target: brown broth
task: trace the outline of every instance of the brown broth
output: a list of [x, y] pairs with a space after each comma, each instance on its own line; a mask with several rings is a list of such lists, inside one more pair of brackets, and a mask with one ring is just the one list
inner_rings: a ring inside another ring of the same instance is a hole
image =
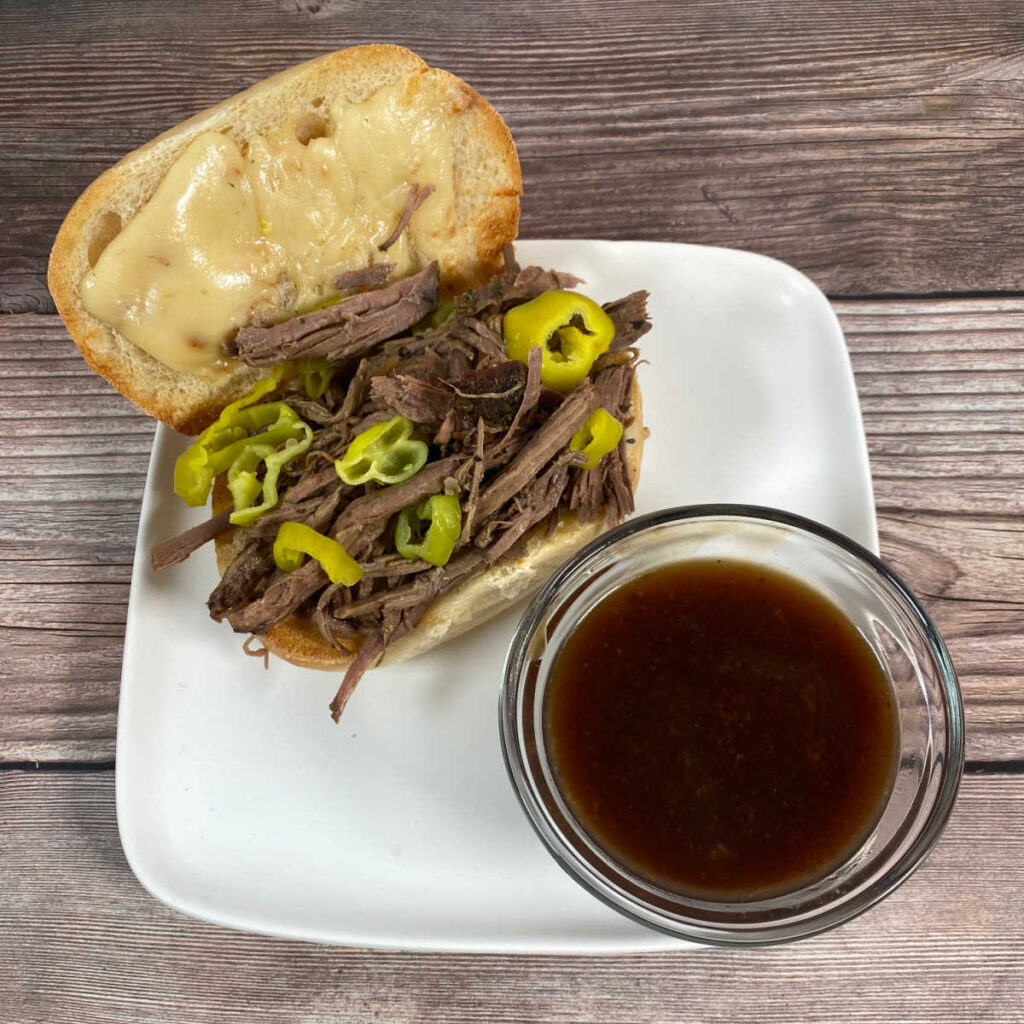
[[709, 560], [672, 565], [642, 576], [604, 598], [573, 631], [554, 662], [545, 695], [545, 740], [559, 788], [584, 830], [621, 864], [667, 889], [714, 899], [744, 899], [784, 893], [827, 874], [850, 855], [878, 820], [892, 784], [898, 753], [898, 726], [890, 687], [872, 648], [840, 610], [822, 596], [790, 577], [737, 561]]

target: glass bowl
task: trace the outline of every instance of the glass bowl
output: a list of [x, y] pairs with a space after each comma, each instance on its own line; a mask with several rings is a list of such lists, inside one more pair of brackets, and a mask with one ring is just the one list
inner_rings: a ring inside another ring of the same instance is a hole
[[[952, 810], [963, 769], [964, 727], [961, 693], [949, 655], [930, 618], [900, 579], [869, 551], [825, 526], [779, 510], [737, 505], [704, 505], [671, 509], [636, 518], [607, 533], [572, 557], [552, 576], [529, 605], [517, 629], [506, 662], [500, 707], [500, 736], [509, 777], [530, 822], [556, 861], [580, 884], [611, 907], [645, 925], [688, 940], [718, 945], [760, 945], [795, 940], [835, 927], [871, 907], [902, 883], [933, 848]], [[803, 582], [842, 610], [872, 648], [891, 687], [898, 727], [899, 755], [889, 796], [873, 829], [839, 866], [823, 877], [780, 895], [728, 901], [684, 895], [661, 887], [622, 865], [581, 826], [559, 789], [545, 743], [544, 700], [551, 669], [563, 644], [591, 609], [616, 589], [651, 570], [689, 560], [736, 559], [768, 568]]]

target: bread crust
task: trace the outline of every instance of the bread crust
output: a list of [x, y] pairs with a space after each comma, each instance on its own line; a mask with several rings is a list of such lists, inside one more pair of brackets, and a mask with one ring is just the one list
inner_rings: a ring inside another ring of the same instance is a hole
[[[604, 521], [600, 518], [583, 523], [572, 513], [563, 513], [555, 530], [550, 532], [544, 523], [527, 534], [520, 548], [435, 600], [412, 631], [392, 642], [380, 664], [393, 664], [415, 657], [488, 621], [520, 599], [535, 591], [568, 557], [605, 531]], [[268, 651], [297, 666], [328, 671], [343, 670], [350, 664], [359, 648], [338, 650], [330, 646], [310, 619], [293, 617], [275, 625], [261, 640]], [[634, 491], [638, 483], [647, 429], [643, 426], [641, 394], [634, 378], [630, 409], [631, 420], [624, 432], [627, 456], [626, 465]], [[215, 539], [218, 570], [223, 574], [238, 549], [231, 530]], [[231, 499], [222, 480], [214, 493], [214, 513], [227, 509]]]
[[259, 372], [240, 363], [216, 383], [198, 374], [171, 370], [86, 311], [79, 294], [80, 283], [90, 267], [90, 249], [114, 218], [119, 231], [146, 203], [172, 164], [197, 135], [205, 131], [222, 131], [241, 142], [273, 127], [282, 120], [340, 96], [356, 103], [403, 76], [430, 75], [451, 104], [459, 221], [470, 225], [471, 244], [466, 251], [454, 253], [443, 282], [451, 291], [460, 291], [489, 279], [502, 266], [502, 250], [517, 234], [522, 178], [515, 147], [507, 127], [498, 112], [470, 86], [447, 72], [431, 68], [411, 50], [388, 44], [374, 44], [333, 52], [281, 72], [192, 117], [130, 153], [96, 179], [72, 206], [56, 237], [49, 260], [48, 283], [58, 311], [88, 365], [144, 411], [182, 433], [196, 434], [209, 424], [226, 404], [248, 391]]

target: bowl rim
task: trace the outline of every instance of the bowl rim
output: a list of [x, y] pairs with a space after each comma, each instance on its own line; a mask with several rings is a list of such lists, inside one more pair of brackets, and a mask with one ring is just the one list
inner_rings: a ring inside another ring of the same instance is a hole
[[[503, 761], [514, 792], [530, 824], [554, 860], [581, 886], [610, 908], [644, 926], [671, 936], [704, 944], [731, 947], [770, 946], [824, 933], [864, 913], [894, 891], [925, 861], [946, 826], [958, 795], [965, 762], [965, 726], [963, 700], [957, 675], [945, 643], [924, 607], [905, 583], [880, 557], [835, 529], [807, 517], [772, 507], [737, 503], [704, 503], [670, 507], [632, 518], [606, 532], [572, 555], [550, 576], [530, 602], [518, 622], [506, 655], [499, 697], [499, 733]], [[565, 851], [570, 845], [557, 828], [553, 830], [561, 845], [552, 844], [531, 795], [519, 781], [533, 779], [520, 756], [518, 718], [509, 694], [517, 694], [531, 642], [552, 601], [569, 581], [608, 550], [638, 534], [667, 525], [700, 519], [758, 521], [812, 534], [836, 546], [868, 566], [892, 588], [921, 631], [939, 669], [942, 697], [948, 719], [941, 783], [923, 827], [894, 865], [847, 903], [813, 911], [805, 918], [736, 931], [731, 925], [685, 923], [675, 926], [652, 921], [632, 909], [626, 896], [619, 902], [608, 897], [585, 878]]]

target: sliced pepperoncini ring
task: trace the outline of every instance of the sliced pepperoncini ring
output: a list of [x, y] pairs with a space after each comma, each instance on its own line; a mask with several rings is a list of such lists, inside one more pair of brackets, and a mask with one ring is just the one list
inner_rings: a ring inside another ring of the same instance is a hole
[[387, 485], [401, 483], [415, 475], [427, 461], [428, 447], [424, 442], [410, 439], [413, 428], [412, 421], [403, 416], [397, 416], [386, 422], [372, 426], [355, 437], [340, 460], [335, 460], [335, 467], [339, 477], [348, 485], [357, 486], [372, 480]]
[[304, 390], [309, 398], [315, 400], [321, 398], [326, 391], [338, 367], [327, 359], [319, 357], [299, 360], [296, 365]]
[[[461, 506], [455, 496], [442, 494], [433, 496], [418, 504], [406, 507], [399, 515], [396, 527], [395, 540], [396, 550], [404, 557], [410, 559], [421, 559], [437, 566], [442, 566], [448, 563], [461, 532], [462, 524]], [[412, 538], [419, 533], [425, 521], [430, 523], [420, 542], [414, 542]]]
[[613, 451], [618, 445], [623, 433], [623, 424], [602, 408], [598, 408], [588, 418], [580, 429], [571, 438], [569, 448], [574, 451], [581, 451], [586, 457], [586, 461], [581, 468], [587, 470], [595, 468], [603, 457]]
[[[281, 470], [288, 462], [308, 451], [314, 434], [308, 424], [298, 421], [303, 435], [299, 438], [288, 438], [280, 449], [264, 444], [252, 443], [237, 457], [228, 470], [228, 486], [234, 500], [234, 510], [228, 519], [232, 525], [248, 526], [253, 524], [262, 513], [275, 507], [279, 499], [277, 485]], [[261, 461], [266, 465], [262, 482], [258, 480], [256, 473]], [[260, 504], [252, 504], [262, 491], [262, 500]]]
[[[201, 506], [206, 502], [215, 477], [228, 469], [245, 449], [255, 444], [264, 444], [276, 447], [288, 439], [302, 437], [305, 425], [291, 408], [282, 402], [273, 402], [247, 408], [277, 387], [284, 369], [280, 366], [271, 377], [259, 381], [249, 394], [226, 407], [214, 423], [201, 433], [189, 448], [177, 458], [174, 473], [174, 491], [191, 506]], [[253, 430], [263, 431], [255, 436], [249, 436]]]
[[304, 563], [306, 556], [313, 557], [322, 567], [332, 583], [351, 586], [359, 582], [363, 575], [361, 567], [345, 550], [343, 546], [332, 538], [323, 535], [304, 524], [296, 522], [285, 522], [280, 525], [273, 546], [273, 554], [276, 565], [284, 572], [294, 571]]
[[227, 486], [232, 496], [234, 510], [230, 518], [233, 520], [239, 510], [246, 510], [253, 507], [257, 497], [264, 488], [257, 476], [258, 467], [264, 458], [273, 455], [276, 449], [269, 445], [258, 444], [250, 446], [242, 451], [228, 469], [227, 478]]
[[545, 292], [528, 302], [512, 308], [505, 314], [503, 328], [506, 351], [510, 358], [527, 363], [531, 347], [542, 346], [541, 383], [559, 393], [568, 393], [587, 376], [598, 357], [608, 349], [615, 335], [614, 322], [598, 304], [584, 295], [566, 291], [553, 290]]

